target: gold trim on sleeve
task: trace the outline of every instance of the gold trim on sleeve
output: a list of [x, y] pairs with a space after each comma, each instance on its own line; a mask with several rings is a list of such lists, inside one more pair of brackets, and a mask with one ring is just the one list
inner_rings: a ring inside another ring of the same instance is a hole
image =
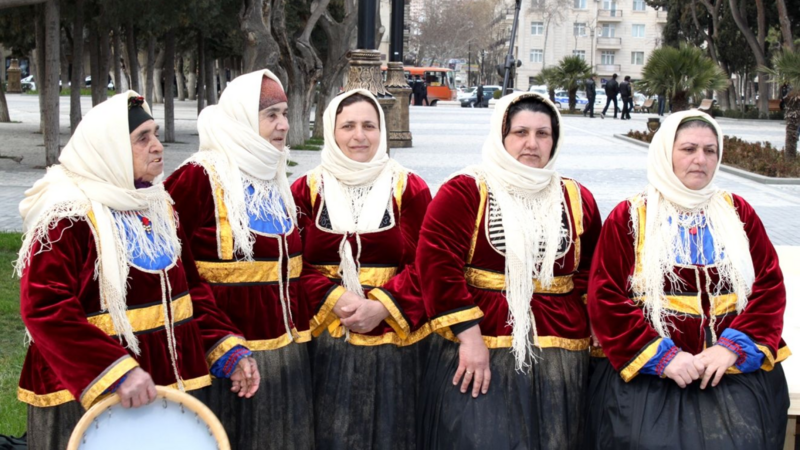
[[[406, 338], [401, 338], [396, 332], [388, 332], [378, 336], [373, 336], [350, 332], [348, 343], [352, 345], [363, 346], [394, 345], [398, 347], [403, 347], [415, 344], [430, 335], [432, 331], [430, 325], [426, 323], [418, 329], [410, 333]], [[342, 338], [345, 334], [344, 327], [340, 326], [329, 332], [331, 336], [336, 339]]]
[[232, 335], [228, 335], [217, 342], [206, 354], [206, 361], [209, 368], [228, 352], [230, 350], [238, 345], [249, 347], [242, 336]]
[[405, 171], [400, 171], [397, 175], [397, 180], [394, 191], [394, 196], [398, 211], [398, 219], [400, 219], [400, 215], [402, 212], [402, 200], [405, 189], [407, 185], [407, 181], [408, 173]]
[[45, 394], [37, 394], [31, 391], [18, 387], [17, 396], [18, 400], [35, 407], [48, 407], [57, 406], [75, 400], [74, 396], [67, 389]]
[[95, 379], [90, 385], [86, 387], [81, 395], [80, 402], [85, 409], [89, 409], [100, 396], [104, 392], [124, 375], [132, 369], [139, 366], [139, 363], [130, 356], [126, 355], [117, 360]]
[[432, 330], [435, 331], [460, 323], [478, 319], [484, 316], [484, 314], [478, 306], [474, 306], [434, 318], [430, 322]]
[[566, 188], [567, 193], [569, 197], [571, 210], [576, 232], [576, 240], [584, 233], [582, 207], [582, 198], [580, 194], [580, 190], [576, 181], [564, 178], [562, 180]]
[[[359, 281], [362, 286], [366, 288], [370, 287], [375, 288], [381, 287], [397, 274], [397, 267], [373, 267], [362, 265], [359, 272]], [[334, 281], [340, 281], [339, 274], [339, 265], [314, 265], [313, 267], [319, 271], [324, 276]]]
[[638, 375], [641, 369], [657, 352], [660, 344], [663, 338], [659, 338], [654, 340], [639, 353], [634, 360], [627, 364], [619, 373], [625, 382], [628, 382]]
[[[584, 351], [589, 349], [590, 345], [590, 338], [576, 339], [572, 339], [555, 336], [538, 336], [539, 348], [559, 348], [571, 351]], [[481, 335], [484, 342], [489, 349], [511, 348], [513, 344], [513, 336], [491, 336]], [[436, 330], [436, 332], [443, 337], [454, 342], [459, 342], [458, 338], [454, 334], [450, 328]]]
[[311, 331], [313, 336], [317, 336], [333, 321], [338, 319], [333, 312], [333, 308], [341, 297], [347, 290], [342, 286], [337, 286], [327, 294], [327, 295], [319, 309], [319, 311], [311, 320]]
[[475, 225], [471, 240], [470, 247], [467, 258], [465, 263], [470, 265], [473, 259], [479, 233], [488, 195], [488, 190], [486, 182], [482, 180], [479, 180], [479, 193], [480, 197], [478, 210], [476, 218]]
[[372, 290], [368, 293], [368, 297], [381, 303], [386, 308], [390, 315], [385, 320], [395, 331], [401, 339], [406, 339], [410, 332], [410, 325], [406, 320], [400, 310], [389, 295], [384, 290], [377, 288]]
[[[203, 376], [187, 380], [182, 380], [184, 387], [184, 391], [190, 391], [199, 389], [208, 386], [212, 384], [211, 375], [204, 375]], [[177, 382], [166, 386], [167, 387], [178, 390]]]
[[229, 221], [227, 208], [224, 202], [224, 192], [221, 187], [215, 186], [214, 191], [214, 197], [216, 209], [217, 229], [217, 237], [219, 246], [218, 251], [218, 255], [221, 260], [233, 260], [233, 239], [231, 226]]
[[[197, 261], [196, 265], [199, 273], [209, 284], [241, 284], [245, 283], [256, 284], [278, 283], [282, 269], [277, 261], [241, 261], [219, 262]], [[295, 279], [300, 277], [303, 265], [302, 254], [289, 258], [290, 270], [290, 278]]]
[[[162, 303], [151, 306], [126, 310], [126, 314], [134, 332], [142, 332], [164, 327], [165, 323], [164, 310]], [[190, 295], [187, 294], [171, 301], [174, 317], [174, 322], [179, 322], [193, 317], [193, 307]], [[107, 312], [99, 315], [94, 315], [87, 318], [89, 322], [110, 336], [117, 335], [111, 317]]]
[[[472, 267], [465, 268], [465, 277], [468, 285], [481, 289], [500, 291], [505, 291], [505, 274], [503, 273], [485, 270]], [[538, 280], [533, 280], [535, 285], [534, 293], [543, 295], [550, 294], [565, 294], [573, 291], [574, 285], [571, 273], [570, 275], [558, 276], [554, 277], [550, 287], [545, 289]]]

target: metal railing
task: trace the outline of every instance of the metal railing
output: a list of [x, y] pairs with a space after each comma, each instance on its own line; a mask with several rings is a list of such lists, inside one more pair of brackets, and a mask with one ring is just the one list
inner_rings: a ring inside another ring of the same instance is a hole
[[599, 74], [615, 73], [621, 71], [621, 65], [617, 64], [597, 64], [595, 67], [595, 71]]
[[623, 14], [622, 10], [616, 9], [600, 9], [598, 12], [598, 16], [601, 18], [619, 18], [621, 19]]
[[597, 37], [597, 47], [616, 47], [621, 46], [621, 38], [613, 37]]

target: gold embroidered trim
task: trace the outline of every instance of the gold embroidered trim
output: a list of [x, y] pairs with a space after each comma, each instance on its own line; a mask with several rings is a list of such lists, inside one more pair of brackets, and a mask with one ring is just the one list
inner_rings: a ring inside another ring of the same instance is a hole
[[625, 382], [628, 382], [638, 375], [641, 369], [657, 352], [659, 346], [663, 338], [658, 338], [643, 349], [635, 359], [624, 367], [621, 371], [620, 374]]
[[214, 187], [214, 197], [216, 209], [217, 229], [217, 237], [219, 245], [219, 257], [223, 260], [233, 260], [233, 239], [231, 226], [229, 220], [227, 208], [224, 202], [224, 190], [220, 187]]
[[230, 350], [238, 345], [248, 346], [244, 338], [240, 336], [232, 335], [228, 335], [217, 342], [214, 347], [206, 353], [206, 361], [209, 368], [228, 352]]
[[605, 358], [607, 357], [601, 347], [591, 347], [590, 352], [590, 357], [601, 358]]
[[[430, 335], [432, 331], [430, 325], [426, 323], [417, 330], [410, 333], [407, 338], [401, 338], [396, 332], [388, 332], [380, 336], [372, 336], [355, 333], [351, 331], [349, 334], [349, 339], [348, 343], [353, 345], [360, 346], [394, 345], [398, 347], [403, 347], [412, 345], [420, 341]], [[342, 338], [345, 334], [344, 327], [338, 327], [329, 332], [332, 337], [337, 339]]]
[[481, 224], [481, 219], [483, 218], [488, 192], [488, 188], [485, 181], [481, 180], [479, 183], [479, 190], [480, 198], [478, 210], [476, 218], [474, 230], [471, 241], [470, 248], [466, 261], [466, 264], [470, 264], [473, 259]]
[[[704, 315], [697, 293], [691, 295], [666, 295], [667, 305], [666, 309], [673, 312], [698, 316]], [[737, 295], [733, 293], [710, 298], [715, 307], [714, 314], [718, 316], [737, 311], [736, 310]], [[644, 301], [640, 298], [636, 298], [636, 302], [641, 305]]]
[[[248, 340], [245, 345], [252, 351], [266, 351], [278, 349], [286, 346], [292, 343], [288, 333], [286, 333], [277, 338], [261, 340]], [[301, 343], [310, 341], [311, 337], [310, 331], [298, 332], [295, 328], [291, 328], [292, 337], [296, 343]]]
[[[578, 339], [572, 339], [553, 336], [539, 336], [539, 348], [559, 348], [572, 351], [584, 351], [590, 348], [590, 338]], [[487, 347], [491, 349], [512, 348], [513, 336], [487, 336], [483, 335], [482, 337]], [[454, 334], [450, 328], [436, 330], [436, 332], [443, 337], [454, 342], [459, 342], [458, 338]]]
[[307, 180], [310, 191], [310, 201], [312, 212], [315, 205], [317, 196], [318, 186], [317, 171], [310, 171], [307, 176]]
[[[141, 332], [159, 328], [165, 326], [164, 307], [160, 304], [146, 307], [126, 310], [126, 314], [134, 332]], [[171, 306], [173, 308], [174, 320], [176, 323], [193, 317], [193, 307], [190, 295], [187, 294], [172, 301]], [[106, 313], [88, 317], [88, 321], [109, 335], [114, 336], [116, 332], [109, 314]]]
[[[202, 388], [211, 385], [212, 381], [210, 375], [204, 375], [197, 378], [187, 380], [183, 380], [183, 383], [185, 391], [190, 391]], [[178, 390], [177, 382], [169, 385], [167, 387]]]
[[108, 368], [89, 385], [83, 392], [81, 396], [80, 403], [85, 409], [89, 409], [103, 392], [104, 392], [113, 384], [129, 371], [134, 368], [139, 366], [139, 363], [131, 357], [126, 355], [119, 359]]
[[34, 392], [18, 387], [17, 397], [19, 401], [37, 407], [48, 407], [57, 406], [75, 400], [73, 395], [67, 390], [62, 390], [46, 394], [35, 394]]
[[[775, 364], [781, 362], [787, 358], [792, 354], [788, 346], [781, 347], [778, 351], [777, 358], [773, 358], [772, 353], [767, 347], [756, 343], [757, 348], [766, 356], [759, 370], [770, 371], [774, 369]], [[741, 374], [742, 372], [734, 366], [732, 366], [726, 370], [725, 374]]]
[[410, 332], [410, 324], [405, 319], [402, 313], [394, 302], [386, 292], [379, 288], [371, 290], [368, 294], [368, 298], [378, 301], [386, 308], [390, 315], [385, 320], [395, 331], [399, 335], [401, 339], [406, 339]]
[[478, 306], [474, 306], [469, 308], [435, 318], [430, 321], [430, 325], [433, 331], [437, 331], [444, 328], [448, 328], [452, 325], [477, 319], [485, 316]]
[[[359, 272], [359, 281], [362, 286], [376, 288], [384, 285], [397, 274], [397, 267], [371, 267], [362, 265]], [[322, 275], [332, 280], [340, 280], [338, 272], [339, 270], [339, 265], [313, 265]]]
[[578, 185], [574, 180], [568, 179], [562, 179], [569, 197], [571, 210], [574, 223], [575, 224], [576, 238], [582, 235], [584, 231], [583, 225], [582, 206], [582, 199]]
[[337, 286], [329, 292], [320, 308], [318, 313], [312, 318], [310, 323], [311, 327], [311, 332], [313, 336], [317, 336], [332, 322], [339, 319], [332, 313], [333, 308], [340, 298], [347, 290], [341, 286]]
[[[465, 268], [465, 277], [468, 285], [482, 289], [501, 291], [505, 290], [505, 275], [502, 273], [479, 269], [472, 267]], [[570, 292], [574, 289], [574, 285], [571, 273], [570, 275], [559, 276], [555, 276], [549, 289], [545, 289], [538, 280], [533, 280], [535, 284], [535, 294], [565, 294]]]
[[402, 199], [407, 183], [408, 172], [402, 171], [397, 173], [397, 182], [395, 186], [394, 194], [395, 202], [397, 206], [398, 212], [398, 223], [402, 212]]
[[[217, 262], [197, 261], [196, 265], [199, 273], [206, 281], [212, 284], [268, 283], [278, 283], [282, 269], [277, 261], [243, 261]], [[295, 279], [300, 277], [303, 265], [302, 254], [289, 258], [290, 272], [290, 278]]]

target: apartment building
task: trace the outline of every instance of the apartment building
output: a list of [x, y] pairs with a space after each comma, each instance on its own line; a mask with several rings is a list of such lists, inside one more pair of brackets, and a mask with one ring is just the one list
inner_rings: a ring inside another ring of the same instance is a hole
[[661, 44], [662, 30], [667, 21], [667, 11], [650, 8], [643, 0], [523, 0], [514, 52], [523, 63], [517, 70], [515, 87], [525, 90], [534, 83], [533, 79], [543, 68], [556, 65], [564, 56], [577, 55], [584, 59], [598, 76], [601, 86], [616, 72], [621, 78], [628, 75], [634, 80], [641, 78], [642, 68], [650, 53]]

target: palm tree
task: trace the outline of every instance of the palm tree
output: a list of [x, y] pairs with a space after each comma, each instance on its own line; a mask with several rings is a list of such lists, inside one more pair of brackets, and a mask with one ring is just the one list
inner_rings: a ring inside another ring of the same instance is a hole
[[788, 83], [793, 89], [789, 91], [784, 101], [784, 115], [786, 123], [786, 127], [784, 157], [788, 159], [796, 159], [797, 153], [798, 129], [800, 126], [800, 51], [784, 49], [784, 50], [774, 55], [772, 61], [773, 69], [764, 69], [780, 83]]
[[699, 48], [688, 44], [681, 44], [680, 48], [668, 47], [662, 47], [653, 51], [642, 70], [643, 79], [637, 82], [637, 88], [651, 96], [663, 92], [670, 98], [673, 112], [689, 109], [689, 97], [696, 99], [704, 97], [704, 93], [709, 90], [718, 91], [728, 88], [728, 77], [722, 69]]
[[534, 82], [539, 85], [546, 85], [548, 89], [548, 92], [550, 100], [555, 103], [555, 92], [556, 88], [560, 87], [560, 81], [558, 73], [556, 67], [550, 67], [542, 69], [539, 74], [534, 77]]
[[585, 80], [592, 74], [590, 66], [580, 56], [565, 56], [555, 68], [555, 77], [558, 82], [558, 86], [568, 91], [569, 101], [569, 111], [575, 111], [576, 97], [576, 93], [581, 86], [583, 86]]

